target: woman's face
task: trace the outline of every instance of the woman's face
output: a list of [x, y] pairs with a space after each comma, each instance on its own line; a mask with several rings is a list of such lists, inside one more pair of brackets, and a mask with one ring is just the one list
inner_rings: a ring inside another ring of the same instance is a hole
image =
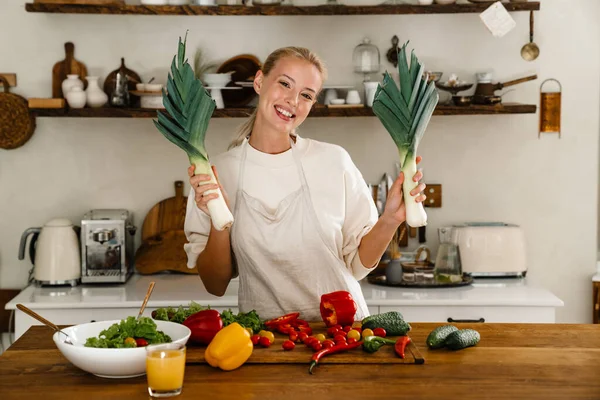
[[255, 89], [259, 95], [258, 111], [264, 122], [278, 131], [288, 133], [298, 126], [304, 121], [316, 99], [322, 84], [322, 78], [318, 69], [310, 62], [292, 57], [286, 57], [277, 61], [267, 77], [260, 70], [256, 75], [254, 83]]

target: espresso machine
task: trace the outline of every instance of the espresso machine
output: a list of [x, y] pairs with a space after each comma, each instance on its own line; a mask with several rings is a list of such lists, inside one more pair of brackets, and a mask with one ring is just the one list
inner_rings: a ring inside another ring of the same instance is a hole
[[134, 269], [134, 237], [136, 229], [132, 222], [132, 215], [126, 209], [99, 209], [90, 211], [84, 215], [81, 225], [81, 250], [82, 256], [81, 283], [125, 283], [132, 274]]

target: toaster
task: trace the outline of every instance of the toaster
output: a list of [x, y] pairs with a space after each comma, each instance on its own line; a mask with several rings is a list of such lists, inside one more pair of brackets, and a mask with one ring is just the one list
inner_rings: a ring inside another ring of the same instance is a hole
[[525, 239], [523, 230], [517, 225], [501, 223], [468, 223], [454, 226], [454, 240], [458, 247], [461, 261], [462, 271], [476, 277], [524, 277], [527, 271]]

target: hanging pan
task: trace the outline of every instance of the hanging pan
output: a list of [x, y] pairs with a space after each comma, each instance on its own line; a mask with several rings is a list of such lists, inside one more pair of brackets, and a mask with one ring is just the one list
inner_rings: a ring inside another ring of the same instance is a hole
[[28, 141], [34, 132], [35, 126], [35, 118], [30, 114], [27, 100], [20, 96], [9, 92], [9, 83], [2, 77], [0, 77], [0, 85], [4, 85], [4, 92], [0, 94], [0, 148], [5, 149], [14, 149], [20, 147]]

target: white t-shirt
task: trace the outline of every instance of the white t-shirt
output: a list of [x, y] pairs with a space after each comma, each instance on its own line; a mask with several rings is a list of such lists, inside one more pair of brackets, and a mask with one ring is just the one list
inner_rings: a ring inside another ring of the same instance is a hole
[[[334, 249], [357, 280], [364, 278], [374, 266], [364, 266], [359, 258], [358, 247], [363, 236], [368, 233], [378, 219], [378, 214], [369, 189], [360, 172], [354, 164], [346, 150], [339, 146], [303, 138], [297, 136], [296, 145], [304, 171], [317, 217], [322, 227], [327, 245]], [[275, 209], [281, 200], [300, 188], [301, 183], [291, 150], [274, 155], [261, 152], [247, 145], [247, 157], [245, 167], [244, 190], [251, 196], [258, 199], [271, 211]], [[192, 189], [188, 198], [184, 231], [190, 243], [184, 245], [188, 258], [188, 268], [194, 268], [199, 255], [205, 248], [210, 230], [211, 218], [196, 206]], [[235, 208], [236, 194], [238, 183], [239, 164], [241, 160], [241, 145], [211, 159], [211, 163], [216, 167], [220, 181], [228, 196], [231, 210]]]

